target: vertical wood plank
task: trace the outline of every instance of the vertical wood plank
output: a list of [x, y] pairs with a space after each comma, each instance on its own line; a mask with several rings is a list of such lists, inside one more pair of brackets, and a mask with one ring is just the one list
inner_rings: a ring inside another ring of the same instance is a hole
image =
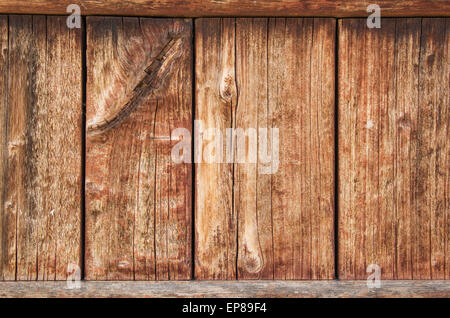
[[6, 187], [8, 182], [7, 163], [8, 154], [7, 127], [8, 90], [9, 48], [8, 16], [0, 16], [0, 106], [0, 154], [1, 158], [0, 175], [0, 185], [1, 195], [0, 200], [1, 204], [0, 209], [1, 213], [0, 218], [0, 275], [0, 280], [14, 280], [16, 263], [15, 254], [16, 221], [14, 213], [7, 213], [4, 205], [5, 201]]
[[278, 173], [273, 174], [272, 185], [272, 202], [274, 250], [274, 279], [329, 279], [334, 277], [334, 150], [334, 69], [335, 19], [271, 19], [269, 30], [269, 108], [272, 113], [272, 127], [280, 127], [280, 167]]
[[[2, 74], [7, 73], [2, 84], [2, 156], [1, 243], [2, 257], [1, 278], [9, 280], [66, 280], [68, 264], [81, 265], [81, 132], [82, 126], [81, 69], [81, 30], [66, 28], [66, 17], [24, 16], [9, 16], [9, 32], [2, 32]], [[9, 37], [8, 44], [4, 43], [5, 36]], [[7, 26], [3, 18], [2, 27]]]
[[343, 279], [365, 279], [369, 275], [365, 271], [370, 264], [380, 265], [383, 279], [449, 279], [446, 269], [449, 260], [448, 237], [449, 178], [448, 173], [450, 144], [448, 140], [449, 106], [449, 50], [448, 19], [418, 19], [383, 19], [381, 29], [368, 29], [364, 19], [340, 20], [339, 47], [339, 257], [339, 277]]
[[[271, 197], [271, 174], [259, 174], [259, 162], [250, 162], [250, 152], [246, 148], [245, 163], [235, 163], [234, 168], [235, 183], [233, 188], [234, 194], [234, 210], [238, 218], [237, 278], [242, 279], [273, 278], [274, 262], [272, 228]], [[268, 74], [269, 53], [268, 36], [268, 19], [236, 19], [236, 75], [239, 93], [236, 107], [233, 110], [233, 128], [242, 128], [245, 132], [248, 128], [271, 127], [271, 123], [269, 115], [268, 98], [269, 91], [267, 78]], [[235, 152], [235, 161], [239, 162], [239, 153]], [[249, 135], [245, 145], [251, 142]], [[232, 140], [236, 144], [238, 139]], [[234, 151], [238, 150], [236, 145]]]
[[[448, 244], [450, 240], [450, 139], [450, 51], [450, 18], [437, 19], [425, 18], [422, 20], [420, 45], [419, 94], [418, 98], [419, 104], [418, 129], [416, 138], [418, 146], [417, 175], [415, 194], [418, 202], [416, 210], [417, 215], [428, 218], [429, 226], [427, 233], [429, 237], [424, 238], [422, 246], [424, 250], [429, 250], [429, 258], [427, 266], [430, 274], [420, 268], [413, 279], [450, 279], [450, 248]], [[421, 228], [425, 225], [420, 219], [416, 228]], [[424, 255], [420, 250], [417, 254]]]
[[[334, 184], [334, 49], [335, 19], [247, 19], [196, 19], [196, 119], [201, 120], [206, 129], [216, 127], [232, 146], [233, 165], [224, 154], [222, 163], [203, 162], [196, 165], [196, 262], [195, 275], [199, 279], [325, 279], [334, 277], [334, 234], [333, 230]], [[265, 146], [258, 142], [258, 160], [252, 163], [249, 159], [251, 149], [247, 135], [244, 150], [244, 162], [239, 162], [237, 141], [225, 132], [226, 128], [242, 129], [244, 133], [250, 128], [256, 129], [258, 141], [263, 133], [259, 128], [279, 128], [279, 149], [275, 149], [275, 140], [269, 129], [268, 152], [273, 155], [279, 150], [279, 166], [274, 163], [269, 168], [273, 173], [263, 174], [259, 149]], [[203, 142], [202, 150], [206, 152], [211, 143]]]
[[[198, 163], [195, 168], [195, 278], [200, 279], [212, 279], [227, 280], [236, 278], [237, 228], [237, 219], [233, 209], [233, 169], [231, 164]], [[218, 129], [223, 135], [225, 128], [232, 128], [232, 109], [236, 107], [237, 101], [235, 66], [235, 19], [231, 18], [222, 19], [195, 19], [196, 61], [195, 70], [196, 74], [195, 93], [196, 106], [195, 113], [196, 120], [201, 120], [205, 129]], [[193, 136], [197, 145], [194, 150], [194, 160], [197, 162], [203, 158], [204, 145], [200, 142], [200, 138], [207, 139], [197, 131]], [[222, 143], [217, 146], [224, 154], [226, 146]]]
[[171, 133], [175, 128], [185, 128], [191, 133], [192, 118], [192, 21], [180, 19], [152, 19], [87, 17], [87, 78], [86, 205], [86, 278], [93, 280], [168, 280], [190, 279], [191, 275], [191, 259], [192, 169], [190, 164], [175, 164], [171, 159], [171, 149], [178, 141], [172, 140]]

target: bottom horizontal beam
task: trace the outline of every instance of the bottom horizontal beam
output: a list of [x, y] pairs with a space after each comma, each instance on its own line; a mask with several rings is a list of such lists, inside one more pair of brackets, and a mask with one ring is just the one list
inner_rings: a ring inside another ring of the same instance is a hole
[[0, 297], [94, 297], [143, 297], [147, 298], [170, 297], [211, 297], [232, 298], [289, 297], [293, 298], [308, 297], [450, 297], [450, 281], [381, 281], [381, 288], [368, 288], [365, 281], [342, 281], [333, 280], [329, 281], [203, 281], [157, 282], [131, 281], [115, 282], [81, 281], [79, 289], [69, 289], [66, 281], [52, 282], [0, 282]]

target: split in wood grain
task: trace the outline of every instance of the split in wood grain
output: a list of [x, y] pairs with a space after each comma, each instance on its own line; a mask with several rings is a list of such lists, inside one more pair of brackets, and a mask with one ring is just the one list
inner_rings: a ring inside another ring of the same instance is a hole
[[87, 135], [90, 136], [101, 133], [113, 128], [125, 120], [132, 112], [136, 110], [142, 100], [149, 96], [154, 88], [158, 88], [165, 79], [167, 78], [175, 59], [181, 55], [181, 41], [180, 36], [175, 35], [173, 36], [169, 35], [170, 39], [157, 56], [153, 59], [151, 63], [143, 72], [144, 74], [142, 78], [130, 94], [130, 98], [123, 107], [114, 108], [114, 112], [99, 119], [95, 117], [95, 122], [87, 122]]

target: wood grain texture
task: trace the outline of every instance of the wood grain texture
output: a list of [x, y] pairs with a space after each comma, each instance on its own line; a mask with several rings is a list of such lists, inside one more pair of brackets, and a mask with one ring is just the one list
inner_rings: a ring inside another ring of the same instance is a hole
[[84, 281], [80, 282], [80, 289], [67, 289], [67, 282], [0, 282], [0, 297], [13, 298], [26, 298], [30, 297], [39, 298], [118, 298], [122, 297], [145, 298], [194, 298], [318, 298], [417, 298], [450, 298], [450, 284], [446, 281], [383, 281], [380, 288], [368, 288], [366, 281], [344, 281], [325, 281], [197, 281], [175, 282], [104, 282]]
[[340, 21], [339, 46], [339, 274], [342, 279], [363, 279], [367, 277], [366, 268], [371, 264], [377, 264], [381, 267], [382, 279], [449, 279], [449, 228], [450, 222], [449, 207], [450, 201], [449, 156], [450, 152], [449, 131], [449, 49], [450, 37], [449, 19], [383, 19], [381, 29], [368, 29], [365, 20], [353, 19]]
[[[375, 2], [367, 0], [298, 0], [294, 1], [286, 0], [264, 0], [260, 1], [246, 0], [224, 0], [220, 1], [214, 0], [130, 0], [126, 1], [118, 0], [81, 0], [73, 2], [80, 5], [83, 15], [107, 15], [140, 16], [192, 17], [223, 16], [311, 16], [334, 17], [367, 17], [366, 7]], [[382, 8], [382, 16], [386, 17], [399, 16], [450, 16], [450, 4], [448, 0], [409, 0], [405, 1], [391, 0], [377, 0], [376, 3]], [[66, 8], [71, 3], [63, 0], [0, 0], [0, 12], [4, 13], [39, 14], [66, 14]]]
[[[232, 143], [232, 165], [225, 154], [223, 163], [205, 163], [204, 153], [213, 141], [202, 143], [203, 163], [196, 163], [195, 250], [195, 275], [197, 279], [326, 279], [334, 277], [334, 231], [333, 227], [334, 207], [334, 168], [334, 49], [335, 19], [254, 19], [214, 18], [196, 20], [196, 119], [201, 120], [205, 129], [217, 128], [229, 142], [232, 136], [226, 134], [225, 128], [243, 129], [256, 128], [259, 151], [256, 163], [249, 160], [251, 148], [248, 139], [244, 149], [244, 162], [239, 162], [235, 138]], [[273, 173], [262, 173], [261, 148], [267, 145], [268, 152], [273, 156], [277, 153], [274, 139], [269, 131], [268, 143], [260, 143], [262, 133], [259, 128], [277, 128], [279, 132], [279, 168], [274, 162], [269, 168]], [[225, 141], [222, 152], [227, 153]]]
[[81, 266], [81, 148], [82, 138], [81, 55], [81, 31], [67, 29], [65, 17], [25, 16], [0, 17], [2, 51], [0, 60], [1, 92], [0, 115], [1, 125], [1, 144], [0, 189], [1, 193], [0, 252], [0, 280], [66, 280], [68, 263]]
[[185, 128], [191, 131], [192, 123], [192, 21], [179, 19], [150, 19], [87, 17], [87, 122], [86, 163], [86, 278], [92, 280], [168, 280], [189, 279], [191, 275], [192, 169], [191, 164], [174, 164], [171, 159], [171, 149], [178, 141], [171, 140], [171, 132], [176, 128]]
[[[234, 279], [236, 275], [237, 229], [237, 221], [236, 216], [233, 212], [233, 168], [231, 164], [215, 164], [205, 163], [196, 165], [195, 174], [195, 278], [200, 279]], [[235, 19], [196, 19], [195, 48], [196, 52], [195, 115], [196, 120], [201, 120], [205, 128], [217, 129], [223, 134], [225, 129], [232, 126], [232, 107], [236, 107], [235, 58]], [[204, 149], [199, 140], [201, 133], [195, 133], [194, 138], [196, 142], [194, 153], [195, 161], [199, 161], [198, 155]], [[221, 147], [225, 152], [225, 144]]]

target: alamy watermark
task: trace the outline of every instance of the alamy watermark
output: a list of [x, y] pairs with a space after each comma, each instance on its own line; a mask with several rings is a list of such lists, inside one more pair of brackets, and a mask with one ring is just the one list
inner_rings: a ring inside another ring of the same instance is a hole
[[[194, 145], [192, 146], [192, 138], [190, 130], [183, 128], [178, 128], [172, 131], [170, 139], [180, 141], [172, 148], [171, 157], [174, 163], [211, 163], [258, 163], [258, 172], [261, 174], [273, 174], [277, 172], [279, 167], [279, 132], [278, 128], [227, 128], [223, 129], [215, 128], [204, 128], [202, 120], [194, 120]], [[192, 154], [192, 147], [194, 150], [194, 154]]]
[[367, 27], [370, 28], [381, 28], [381, 9], [379, 5], [375, 4], [369, 4], [366, 10], [369, 13], [371, 13], [367, 19]]
[[71, 13], [68, 17], [66, 21], [67, 27], [71, 29], [76, 28], [81, 28], [81, 10], [79, 5], [75, 4], [71, 4], [67, 7], [66, 11], [67, 13]]
[[76, 264], [70, 263], [67, 267], [67, 289], [80, 289], [81, 287], [81, 271], [80, 267]]
[[381, 268], [379, 265], [375, 264], [370, 264], [367, 268], [366, 272], [370, 274], [367, 279], [367, 286], [369, 289], [376, 288], [381, 288]]

